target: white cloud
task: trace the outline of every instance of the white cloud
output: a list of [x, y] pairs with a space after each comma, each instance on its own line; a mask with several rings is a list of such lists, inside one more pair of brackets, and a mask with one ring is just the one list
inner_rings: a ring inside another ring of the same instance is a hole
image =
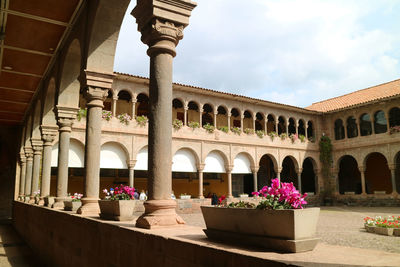
[[[400, 30], [396, 27], [400, 6], [399, 2], [387, 0], [382, 1], [294, 0], [267, 1], [263, 0], [244, 1], [240, 0], [198, 0], [198, 7], [194, 10], [184, 37], [177, 49], [178, 54], [174, 61], [174, 81], [200, 86], [293, 105], [306, 106], [314, 102], [380, 83], [399, 78], [400, 68], [399, 62], [400, 54], [396, 49], [400, 46]], [[124, 22], [118, 45], [115, 70], [148, 77], [149, 60], [146, 54], [146, 47], [140, 43], [140, 34], [136, 32], [136, 23], [130, 15]], [[128, 12], [135, 6], [133, 2]]]

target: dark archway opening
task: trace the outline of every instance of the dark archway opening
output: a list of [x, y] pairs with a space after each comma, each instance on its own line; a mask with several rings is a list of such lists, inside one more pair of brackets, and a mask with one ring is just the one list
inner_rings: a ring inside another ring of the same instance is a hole
[[296, 169], [295, 164], [292, 158], [288, 156], [283, 160], [282, 165], [282, 169], [280, 178], [281, 182], [291, 183], [292, 182], [297, 189], [298, 187], [298, 183]]
[[341, 158], [339, 165], [339, 190], [340, 194], [345, 194], [345, 192], [353, 192], [356, 194], [361, 194], [361, 177], [360, 170], [359, 172], [357, 161], [351, 156], [347, 155]]
[[257, 175], [257, 180], [258, 190], [259, 190], [263, 187], [271, 184], [271, 180], [275, 178], [276, 178], [276, 174], [274, 165], [273, 161], [269, 155], [263, 155], [259, 163], [259, 169]]
[[315, 187], [316, 183], [313, 160], [310, 158], [306, 158], [303, 163], [303, 169], [301, 174], [301, 178], [302, 192], [310, 192], [314, 193], [316, 192]]
[[367, 194], [373, 194], [377, 191], [385, 191], [386, 195], [392, 192], [391, 176], [391, 172], [388, 166], [387, 160], [386, 160], [385, 156], [377, 152], [373, 152], [367, 156], [366, 163], [365, 175], [366, 189]]
[[137, 111], [136, 115], [139, 116], [144, 116], [148, 117], [149, 115], [149, 100], [148, 96], [142, 93], [137, 96], [137, 101], [138, 105], [137, 107]]

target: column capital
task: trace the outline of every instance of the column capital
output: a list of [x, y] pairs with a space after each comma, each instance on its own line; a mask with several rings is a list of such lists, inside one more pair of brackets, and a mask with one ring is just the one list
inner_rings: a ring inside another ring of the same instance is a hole
[[196, 3], [192, 2], [189, 0], [170, 0], [166, 3], [160, 0], [156, 0], [144, 1], [142, 0], [137, 2], [136, 6], [130, 14], [135, 17], [138, 25], [138, 31], [142, 33], [141, 41], [149, 46], [148, 55], [150, 56], [155, 53], [159, 52], [170, 53], [173, 57], [176, 55], [175, 48], [178, 43], [183, 37], [183, 30], [189, 23], [189, 19], [192, 10], [196, 7]]
[[388, 164], [389, 169], [391, 170], [395, 170], [396, 168], [396, 164]]
[[133, 169], [135, 167], [137, 160], [127, 160], [127, 164], [129, 169]]
[[41, 125], [42, 139], [44, 142], [43, 146], [51, 146], [54, 140], [57, 135], [58, 131], [58, 126], [54, 125]]
[[115, 76], [113, 73], [99, 72], [95, 71], [85, 70], [86, 80], [86, 85], [89, 87], [101, 88], [109, 90], [113, 87], [112, 86], [113, 80]]
[[197, 165], [197, 169], [199, 172], [203, 172], [205, 165], [206, 164], [201, 163]]
[[360, 172], [364, 172], [365, 170], [364, 166], [358, 166], [358, 168]]
[[251, 170], [253, 173], [257, 173], [259, 169], [259, 166], [251, 166]]
[[89, 86], [86, 91], [85, 93], [85, 97], [87, 101], [87, 107], [99, 107], [104, 108], [103, 103], [107, 97], [108, 93], [108, 88], [96, 87]]
[[24, 149], [26, 158], [26, 160], [32, 160], [33, 156], [33, 151], [32, 147], [26, 147], [25, 145]]
[[233, 169], [233, 165], [225, 165], [226, 174], [227, 173], [231, 173]]
[[43, 142], [41, 138], [31, 138], [32, 147], [33, 149], [33, 153], [36, 155], [41, 155], [43, 148]]
[[204, 112], [204, 109], [203, 108], [199, 108], [199, 112], [202, 113]]
[[214, 115], [218, 115], [218, 110], [216, 110], [212, 113], [214, 113]]
[[19, 153], [20, 157], [19, 159], [21, 163], [25, 163], [26, 161], [26, 159], [25, 152], [22, 151]]
[[300, 172], [300, 175], [303, 170], [303, 168], [296, 168], [296, 172], [299, 174]]
[[277, 173], [281, 173], [282, 169], [283, 168], [277, 168]]
[[57, 116], [57, 124], [60, 126], [59, 131], [71, 131], [71, 128], [74, 121], [76, 119], [77, 113], [79, 109], [75, 107], [71, 107], [58, 105], [56, 106]]

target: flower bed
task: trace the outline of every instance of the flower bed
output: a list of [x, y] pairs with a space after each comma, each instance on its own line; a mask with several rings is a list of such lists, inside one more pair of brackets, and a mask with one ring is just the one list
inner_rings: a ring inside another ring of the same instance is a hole
[[396, 217], [397, 216], [392, 216], [384, 217], [378, 216], [374, 218], [370, 217], [365, 217], [364, 220], [364, 226], [367, 232], [390, 236], [391, 235], [400, 236], [400, 216]]

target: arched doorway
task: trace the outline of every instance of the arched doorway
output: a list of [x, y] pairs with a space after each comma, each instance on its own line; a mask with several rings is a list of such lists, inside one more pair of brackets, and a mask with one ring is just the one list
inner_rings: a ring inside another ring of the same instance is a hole
[[361, 194], [362, 190], [361, 189], [361, 175], [358, 166], [357, 161], [351, 155], [346, 155], [341, 158], [339, 162], [339, 190], [340, 194], [343, 194], [353, 192], [356, 194]]
[[312, 158], [308, 157], [303, 162], [301, 177], [301, 184], [302, 188], [301, 192], [309, 192], [316, 193], [316, 177], [314, 169], [315, 163], [315, 162]]
[[207, 197], [211, 197], [214, 192], [218, 196], [224, 195], [227, 196], [228, 192], [228, 181], [225, 167], [226, 163], [226, 159], [221, 151], [214, 150], [209, 153], [206, 157], [204, 161], [205, 166], [204, 167], [203, 174], [204, 196]]
[[247, 194], [251, 197], [251, 194], [254, 190], [254, 184], [253, 177], [251, 169], [251, 161], [249, 157], [246, 153], [239, 153], [234, 160], [234, 166], [232, 170], [232, 192], [233, 196], [239, 196], [239, 194], [243, 193]]
[[[172, 161], [173, 161], [172, 168], [172, 189], [176, 197], [179, 198], [180, 195], [184, 194], [188, 194], [192, 196], [192, 198], [199, 196], [199, 183], [197, 170], [197, 166], [198, 162], [197, 157], [191, 149], [186, 148], [182, 148], [177, 151], [174, 155]], [[201, 193], [204, 194], [204, 192]]]
[[259, 169], [257, 175], [257, 180], [258, 190], [259, 190], [263, 187], [271, 184], [271, 180], [275, 178], [276, 178], [275, 166], [273, 161], [272, 156], [266, 154], [261, 157], [259, 164]]
[[391, 176], [391, 172], [388, 166], [388, 162], [384, 155], [377, 152], [373, 152], [366, 157], [365, 166], [365, 176], [366, 190], [367, 194], [373, 194], [376, 192], [381, 192], [385, 191], [386, 195], [392, 192]]
[[297, 189], [298, 187], [298, 178], [297, 174], [296, 169], [297, 162], [295, 162], [295, 159], [290, 156], [286, 156], [288, 157], [285, 157], [282, 163], [282, 169], [280, 177], [281, 182], [291, 183], [292, 182]]

